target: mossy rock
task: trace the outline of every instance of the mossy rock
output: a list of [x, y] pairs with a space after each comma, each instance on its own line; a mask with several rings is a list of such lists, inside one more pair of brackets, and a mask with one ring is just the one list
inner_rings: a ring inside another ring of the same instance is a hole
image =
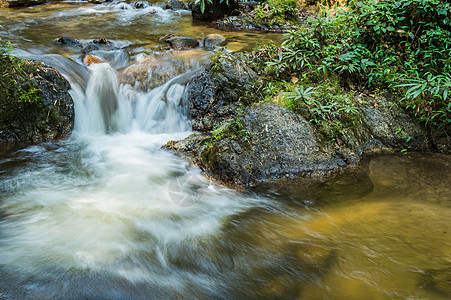
[[74, 120], [74, 106], [72, 98], [68, 92], [70, 85], [64, 77], [54, 69], [39, 62], [28, 61], [2, 54], [0, 58], [0, 64], [5, 67], [0, 71], [0, 142], [32, 141], [37, 142], [66, 136], [72, 131]]

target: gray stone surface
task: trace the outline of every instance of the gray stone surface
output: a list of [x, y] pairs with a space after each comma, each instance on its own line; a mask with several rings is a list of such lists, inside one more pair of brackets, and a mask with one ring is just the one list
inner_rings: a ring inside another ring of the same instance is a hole
[[[25, 61], [21, 67], [24, 72], [17, 80], [19, 83], [13, 88], [20, 93], [21, 89], [26, 89], [32, 86], [38, 91], [39, 97], [39, 101], [28, 102], [18, 103], [7, 98], [0, 97], [0, 115], [2, 119], [0, 122], [0, 142], [32, 141], [35, 142], [54, 139], [67, 136], [72, 131], [74, 123], [74, 103], [68, 91], [70, 88], [68, 81], [58, 72], [54, 69], [39, 62]], [[12, 117], [16, 115], [21, 117]]]
[[223, 36], [219, 34], [210, 34], [206, 36], [203, 42], [205, 50], [212, 51], [216, 49], [217, 47], [226, 45], [226, 38]]

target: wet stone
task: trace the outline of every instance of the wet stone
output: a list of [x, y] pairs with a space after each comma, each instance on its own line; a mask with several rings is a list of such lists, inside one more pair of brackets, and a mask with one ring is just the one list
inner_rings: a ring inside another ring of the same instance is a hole
[[65, 45], [76, 45], [80, 44], [80, 42], [74, 38], [70, 37], [61, 37], [56, 41], [59, 43]]
[[209, 51], [211, 51], [215, 49], [216, 47], [220, 46], [224, 46], [226, 43], [226, 38], [223, 36], [219, 34], [210, 34], [206, 36], [204, 40], [204, 48]]
[[94, 45], [86, 45], [82, 48], [81, 52], [85, 54], [89, 53], [96, 50], [100, 50], [98, 49], [100, 48]]
[[187, 6], [183, 3], [177, 0], [168, 0], [164, 5], [164, 9], [180, 10], [184, 10], [187, 9]]
[[138, 9], [142, 9], [147, 8], [150, 4], [146, 1], [138, 1], [133, 3], [133, 8]]
[[178, 50], [190, 49], [195, 48], [199, 46], [199, 42], [195, 39], [191, 37], [183, 36], [178, 36], [167, 39], [167, 41], [173, 49]]

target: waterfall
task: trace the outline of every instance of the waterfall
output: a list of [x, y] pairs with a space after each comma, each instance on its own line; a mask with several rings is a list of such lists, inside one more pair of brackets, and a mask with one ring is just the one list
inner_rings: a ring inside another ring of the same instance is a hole
[[133, 130], [140, 130], [152, 133], [171, 133], [189, 131], [191, 127], [187, 116], [188, 112], [185, 93], [189, 82], [192, 77], [200, 72], [200, 68], [185, 73], [175, 77], [164, 84], [149, 91], [137, 91], [127, 84], [121, 84], [117, 78], [117, 73], [108, 63], [92, 64], [89, 68], [91, 74], [84, 90], [79, 84], [73, 84], [71, 94], [75, 103], [76, 116], [75, 127], [76, 132], [83, 134], [105, 134], [117, 132], [122, 133], [128, 133]]

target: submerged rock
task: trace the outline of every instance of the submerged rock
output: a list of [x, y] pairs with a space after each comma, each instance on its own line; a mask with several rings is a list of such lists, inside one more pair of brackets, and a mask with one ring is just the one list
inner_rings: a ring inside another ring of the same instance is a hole
[[87, 45], [83, 45], [81, 51], [83, 54], [87, 54], [93, 51], [99, 50], [99, 47], [95, 45], [89, 44]]
[[58, 39], [57, 42], [64, 45], [76, 45], [80, 44], [80, 42], [74, 38], [70, 37], [62, 37]]
[[150, 5], [149, 2], [145, 1], [138, 1], [133, 3], [133, 8], [138, 9], [142, 9], [146, 8]]
[[239, 129], [228, 137], [221, 139], [210, 147], [205, 147], [200, 154], [197, 161], [205, 171], [222, 181], [227, 183], [251, 185], [261, 182], [289, 177], [323, 175], [342, 167], [347, 166], [345, 162], [331, 153], [320, 149], [312, 127], [305, 119], [291, 111], [275, 104], [266, 103], [246, 109], [241, 120], [243, 129]]
[[421, 275], [421, 279], [419, 285], [428, 290], [432, 292], [438, 296], [446, 297], [451, 295], [451, 266], [446, 268], [435, 270], [430, 270], [422, 271]]
[[0, 142], [19, 141], [31, 141], [35, 142], [53, 139], [66, 136], [70, 133], [73, 127], [74, 119], [74, 106], [72, 98], [68, 92], [70, 86], [67, 80], [54, 69], [38, 62], [28, 61], [12, 61], [6, 56], [0, 56], [1, 63], [7, 70], [12, 68], [17, 71], [15, 75], [4, 74], [0, 79]]
[[215, 50], [216, 47], [220, 46], [224, 46], [226, 43], [226, 38], [223, 36], [219, 34], [210, 34], [206, 36], [203, 43], [204, 43], [204, 48], [209, 51], [211, 51]]
[[185, 10], [187, 9], [187, 5], [186, 4], [181, 2], [177, 0], [170, 0], [166, 2], [163, 7], [164, 9], [181, 10]]
[[199, 46], [199, 42], [194, 38], [185, 36], [173, 36], [175, 37], [170, 37], [165, 40], [173, 49], [178, 50], [192, 49], [197, 47]]
[[86, 55], [83, 59], [83, 63], [88, 66], [92, 64], [104, 63], [105, 61], [101, 58], [97, 56], [92, 55], [88, 54], [90, 55]]

